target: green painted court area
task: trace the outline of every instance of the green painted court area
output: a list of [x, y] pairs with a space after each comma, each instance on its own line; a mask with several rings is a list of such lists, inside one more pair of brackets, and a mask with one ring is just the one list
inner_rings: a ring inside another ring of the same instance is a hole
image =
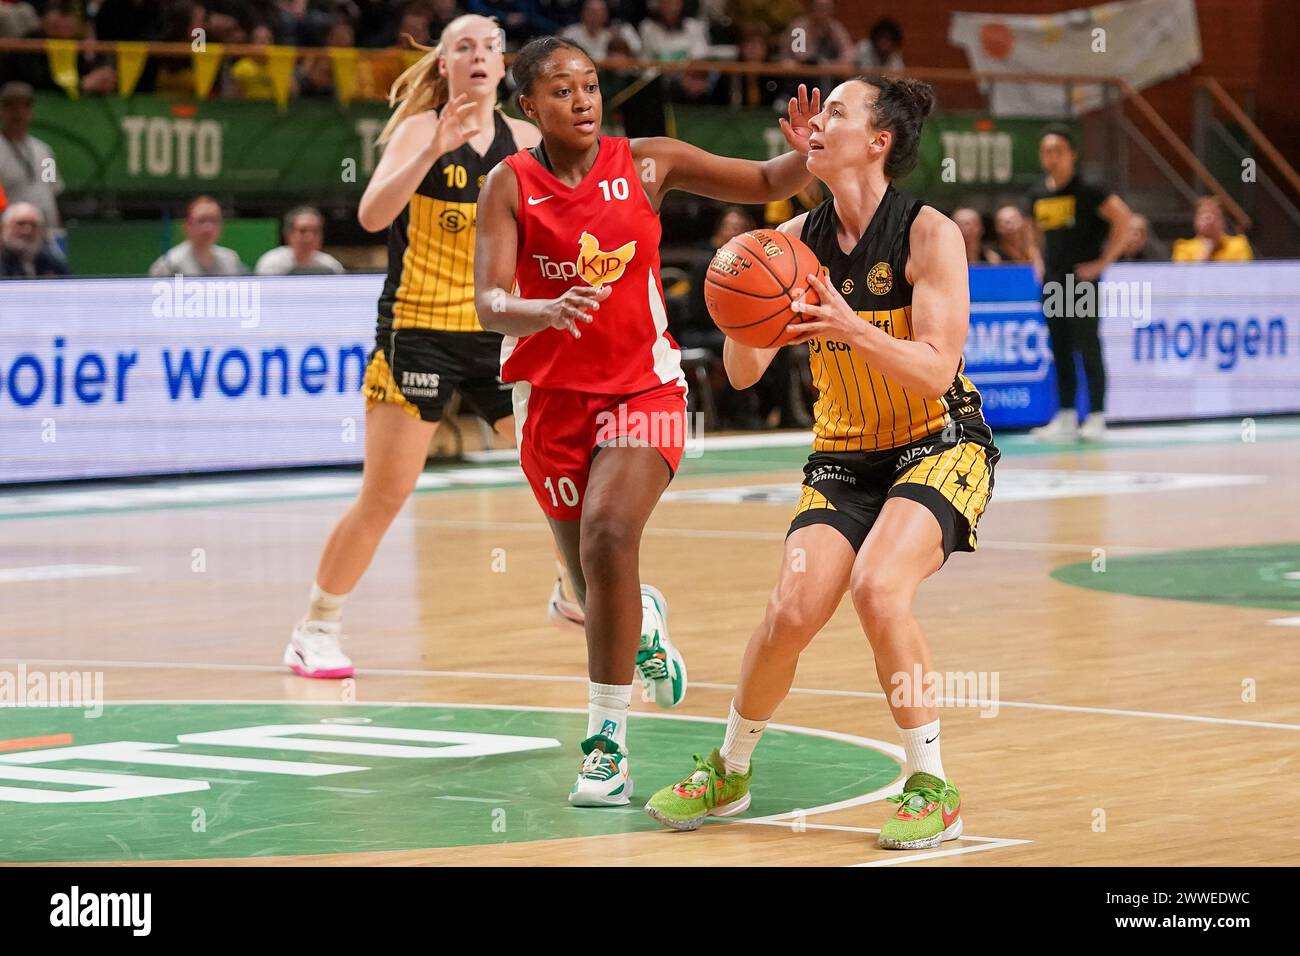
[[[720, 743], [725, 722], [637, 713], [631, 726], [630, 751], [636, 790], [629, 808], [573, 809], [565, 801], [582, 756], [576, 744], [585, 732], [585, 715], [579, 712], [418, 704], [190, 703], [107, 704], [98, 718], [70, 708], [19, 707], [5, 710], [3, 725], [6, 740], [72, 735], [64, 747], [34, 741], [25, 749], [0, 750], [0, 860], [8, 862], [192, 859], [344, 853], [507, 843], [652, 830], [657, 826], [640, 809], [653, 790], [685, 776], [693, 752], [706, 752]], [[865, 797], [896, 780], [901, 763], [865, 739], [810, 730], [769, 729], [756, 768], [752, 817], [787, 813]]]
[[1052, 571], [1052, 577], [1067, 584], [1115, 593], [1254, 608], [1300, 611], [1300, 543], [1232, 548], [1190, 550], [1108, 559], [1105, 572], [1094, 572], [1090, 561], [1067, 565]]

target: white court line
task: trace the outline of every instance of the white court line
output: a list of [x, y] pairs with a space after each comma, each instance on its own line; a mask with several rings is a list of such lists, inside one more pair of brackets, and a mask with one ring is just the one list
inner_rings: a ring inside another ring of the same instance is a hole
[[[995, 701], [959, 701], [960, 706], [975, 708], [991, 707], [1164, 720], [1269, 729], [1300, 731], [1300, 724], [1113, 708], [1001, 700]], [[208, 664], [188, 662], [127, 661], [84, 659], [10, 658], [0, 658], [0, 664], [4, 663], [135, 669], [164, 669], [210, 671], [235, 671], [269, 673], [285, 673], [284, 665]], [[482, 679], [587, 684], [587, 676], [405, 669], [358, 668], [355, 674], [362, 676]], [[885, 700], [883, 692], [792, 687], [789, 692], [818, 696]], [[734, 692], [736, 684], [692, 681], [693, 686]], [[945, 698], [945, 706], [951, 706], [951, 698]], [[321, 703], [315, 700], [300, 703]]]
[[139, 567], [127, 566], [84, 564], [61, 564], [54, 565], [0, 568], [0, 583], [22, 583], [40, 581], [133, 574], [139, 571]]
[[899, 851], [901, 856], [883, 859], [873, 860], [849, 865], [855, 867], [879, 867], [913, 863], [945, 857], [961, 855], [1009, 846], [1028, 844], [1033, 841], [1007, 839], [975, 846], [959, 847], [945, 850], [911, 851]]
[[1274, 619], [1267, 622], [1272, 625], [1295, 627], [1300, 627], [1300, 616], [1294, 616], [1296, 617], [1291, 617]]

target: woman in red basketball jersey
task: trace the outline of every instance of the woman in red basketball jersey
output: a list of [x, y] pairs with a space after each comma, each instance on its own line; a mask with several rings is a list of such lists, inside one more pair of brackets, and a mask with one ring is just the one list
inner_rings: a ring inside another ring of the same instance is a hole
[[504, 333], [503, 380], [516, 382], [522, 468], [550, 524], [585, 609], [589, 675], [589, 721], [582, 766], [568, 799], [576, 806], [626, 805], [633, 791], [625, 735], [634, 669], [662, 707], [679, 704], [686, 687], [685, 665], [667, 638], [663, 596], [638, 580], [641, 531], [681, 460], [686, 440], [686, 390], [677, 347], [669, 335], [659, 271], [660, 206], [666, 193], [676, 188], [735, 204], [785, 199], [807, 185], [807, 120], [820, 110], [817, 92], [810, 103], [803, 87], [780, 126], [794, 150], [766, 163], [719, 157], [673, 139], [601, 137], [602, 101], [595, 66], [581, 47], [556, 37], [542, 37], [521, 48], [512, 66], [521, 108], [543, 134], [540, 146], [511, 155], [489, 175], [479, 201], [475, 272], [477, 313], [484, 328]]

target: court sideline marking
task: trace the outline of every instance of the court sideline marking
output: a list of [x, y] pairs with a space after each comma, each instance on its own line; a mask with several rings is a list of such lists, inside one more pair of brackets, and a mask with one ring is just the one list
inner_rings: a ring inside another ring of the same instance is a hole
[[[961, 701], [963, 707], [982, 707], [995, 705], [1004, 708], [1163, 720], [1265, 729], [1300, 731], [1300, 724], [1114, 708], [1002, 700]], [[282, 665], [238, 664], [207, 664], [191, 662], [125, 661], [119, 660], [25, 658], [2, 657], [0, 663], [135, 669], [218, 671], [285, 674], [288, 670]], [[440, 678], [529, 681], [586, 684], [588, 676], [381, 668], [357, 668], [356, 676]], [[792, 687], [789, 692], [818, 696], [886, 700], [884, 692]], [[718, 690], [735, 691], [736, 684], [692, 681], [693, 686]], [[118, 701], [117, 703], [152, 703], [156, 701]]]

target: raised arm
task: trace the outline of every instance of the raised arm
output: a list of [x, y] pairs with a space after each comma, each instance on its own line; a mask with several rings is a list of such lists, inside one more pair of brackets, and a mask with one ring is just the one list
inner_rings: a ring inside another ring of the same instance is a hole
[[808, 185], [812, 178], [806, 168], [809, 129], [808, 120], [820, 111], [820, 91], [814, 90], [810, 101], [805, 85], [800, 84], [798, 97], [789, 100], [789, 118], [780, 119], [781, 129], [793, 150], [773, 159], [758, 161], [718, 156], [676, 139], [657, 137], [632, 140], [632, 150], [644, 187], [653, 205], [658, 208], [666, 192], [676, 189], [730, 203], [757, 204], [790, 197]]
[[387, 228], [403, 210], [419, 185], [437, 160], [469, 140], [477, 131], [473, 115], [478, 106], [462, 94], [454, 100], [439, 114], [429, 111], [410, 116], [399, 124], [384, 150], [359, 204], [358, 221], [366, 231], [376, 232]]
[[910, 236], [911, 253], [907, 270], [913, 289], [911, 324], [913, 340], [896, 338], [857, 316], [834, 286], [818, 277], [813, 283], [822, 304], [796, 301], [795, 310], [812, 320], [800, 326], [799, 342], [818, 337], [846, 343], [874, 368], [903, 387], [927, 399], [939, 399], [950, 386], [956, 373], [969, 324], [969, 285], [964, 243], [956, 223], [927, 206], [912, 224]]
[[[735, 389], [744, 389], [757, 383], [761, 378], [779, 350], [775, 348], [768, 349], [749, 347], [727, 337], [724, 342], [723, 359], [729, 382]], [[802, 213], [778, 227], [778, 231], [784, 232], [799, 238], [808, 213]]]
[[599, 310], [601, 301], [608, 297], [611, 287], [605, 286], [598, 290], [589, 286], [575, 286], [556, 299], [525, 299], [513, 293], [518, 252], [518, 180], [509, 164], [501, 163], [489, 173], [480, 192], [477, 209], [477, 229], [474, 262], [475, 305], [480, 324], [489, 331], [520, 337], [551, 327], [564, 329], [576, 338], [580, 336], [579, 324], [594, 321], [591, 313]]

